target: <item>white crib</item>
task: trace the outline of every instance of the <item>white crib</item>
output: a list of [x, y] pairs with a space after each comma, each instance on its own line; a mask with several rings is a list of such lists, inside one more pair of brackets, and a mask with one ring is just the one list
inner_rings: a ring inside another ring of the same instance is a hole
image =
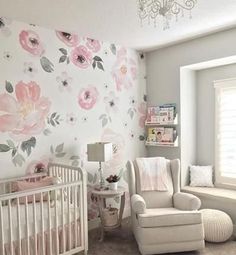
[[[75, 254], [83, 251], [87, 255], [88, 245], [88, 239], [87, 235], [88, 231], [87, 222], [87, 188], [86, 173], [80, 168], [52, 163], [48, 165], [48, 173], [30, 175], [18, 178], [13, 178], [4, 180], [0, 180], [0, 255], [68, 255]], [[61, 183], [39, 188], [17, 192], [13, 192], [13, 185], [16, 181], [23, 180], [30, 182], [34, 182], [48, 176], [59, 177], [62, 181]]]

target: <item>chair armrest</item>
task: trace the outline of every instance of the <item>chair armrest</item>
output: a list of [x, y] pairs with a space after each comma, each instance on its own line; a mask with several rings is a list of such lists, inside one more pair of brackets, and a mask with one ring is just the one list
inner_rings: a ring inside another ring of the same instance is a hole
[[198, 210], [200, 208], [201, 204], [201, 200], [197, 197], [191, 194], [180, 192], [176, 192], [173, 197], [174, 203], [174, 207], [181, 210]]
[[137, 214], [141, 214], [146, 212], [146, 203], [144, 199], [139, 195], [138, 194], [134, 194], [133, 196], [132, 194], [131, 201], [131, 207], [133, 211]]

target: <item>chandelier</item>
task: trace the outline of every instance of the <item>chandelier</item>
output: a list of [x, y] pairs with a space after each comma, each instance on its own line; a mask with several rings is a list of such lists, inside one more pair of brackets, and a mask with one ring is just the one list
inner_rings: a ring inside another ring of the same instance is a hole
[[163, 30], [168, 29], [170, 26], [170, 21], [174, 16], [177, 22], [178, 21], [178, 17], [181, 13], [182, 18], [184, 16], [184, 12], [189, 12], [189, 17], [192, 18], [191, 14], [191, 10], [196, 6], [197, 2], [197, 0], [138, 0], [138, 12], [142, 25], [143, 21], [143, 20], [147, 20], [149, 25], [151, 20], [153, 20], [154, 24], [154, 26], [156, 26], [158, 18], [161, 17], [163, 18]]

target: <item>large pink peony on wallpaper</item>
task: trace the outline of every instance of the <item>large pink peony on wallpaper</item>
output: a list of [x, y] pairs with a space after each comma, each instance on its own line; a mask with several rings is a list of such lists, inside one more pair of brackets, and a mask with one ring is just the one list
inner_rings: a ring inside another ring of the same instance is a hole
[[34, 82], [30, 82], [27, 84], [22, 81], [16, 84], [15, 89], [16, 98], [11, 95], [4, 93], [0, 95], [0, 132], [8, 132], [12, 135], [18, 140], [23, 140], [29, 138], [33, 135], [40, 134], [43, 130], [45, 126], [45, 121], [50, 109], [50, 102], [48, 98], [42, 97], [40, 93], [40, 89], [39, 85]]

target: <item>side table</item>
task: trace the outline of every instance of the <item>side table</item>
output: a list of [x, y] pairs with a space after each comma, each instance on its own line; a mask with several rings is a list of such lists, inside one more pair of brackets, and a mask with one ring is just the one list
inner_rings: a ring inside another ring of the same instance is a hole
[[[97, 197], [98, 203], [99, 211], [101, 222], [101, 234], [100, 241], [103, 241], [104, 239], [104, 232], [106, 231], [110, 231], [117, 228], [121, 226], [121, 223], [124, 209], [125, 203], [125, 189], [122, 187], [118, 187], [117, 190], [98, 190], [94, 188], [92, 191], [92, 194]], [[120, 197], [120, 204], [118, 220], [117, 224], [113, 226], [105, 226], [104, 222], [103, 211], [106, 207], [106, 199], [109, 198], [114, 198], [116, 197]]]

